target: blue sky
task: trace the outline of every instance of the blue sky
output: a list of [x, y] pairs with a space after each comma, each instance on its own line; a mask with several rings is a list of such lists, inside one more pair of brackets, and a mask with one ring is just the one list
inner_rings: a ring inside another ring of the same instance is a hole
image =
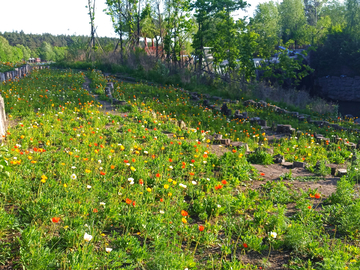
[[[49, 0], [13, 0], [9, 1], [1, 0], [0, 9], [0, 32], [24, 31], [26, 33], [40, 34], [43, 33], [50, 33], [55, 35], [62, 34], [70, 35], [74, 34], [79, 35], [89, 35], [90, 29], [88, 11], [85, 7], [88, 1], [86, 0], [63, 0], [59, 1]], [[97, 27], [97, 32], [99, 36], [115, 37], [110, 17], [102, 11], [106, 8], [105, 0], [96, 0], [96, 4], [95, 23]], [[266, 2], [269, 0], [247, 0], [251, 5], [247, 12], [237, 12], [235, 17], [252, 16], [257, 4], [261, 2]]]

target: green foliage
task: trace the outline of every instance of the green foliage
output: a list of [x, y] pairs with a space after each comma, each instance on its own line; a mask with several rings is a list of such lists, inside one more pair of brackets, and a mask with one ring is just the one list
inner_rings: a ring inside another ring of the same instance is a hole
[[247, 159], [249, 163], [258, 164], [268, 165], [273, 163], [273, 159], [271, 154], [267, 153], [266, 150], [261, 149], [257, 149], [255, 152], [251, 153], [247, 156]]
[[22, 60], [24, 57], [22, 49], [18, 47], [14, 47], [10, 46], [8, 41], [4, 38], [1, 35], [0, 37], [0, 62], [12, 62], [14, 63], [22, 61]]

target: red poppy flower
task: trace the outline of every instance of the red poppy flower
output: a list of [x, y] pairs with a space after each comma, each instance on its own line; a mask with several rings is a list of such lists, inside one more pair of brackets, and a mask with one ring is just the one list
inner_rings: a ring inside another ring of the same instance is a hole
[[170, 157], [169, 160], [169, 162], [172, 162], [173, 161]]
[[159, 179], [160, 175], [159, 172], [158, 174], [157, 172], [156, 177], [158, 177]]
[[227, 184], [227, 181], [225, 180], [220, 181], [223, 183], [221, 184], [225, 184], [223, 185]]
[[100, 174], [104, 176], [106, 173], [101, 171], [100, 170]]
[[184, 210], [181, 210], [181, 215], [185, 217], [188, 216], [188, 212]]
[[216, 186], [215, 187], [216, 191], [217, 190], [222, 188], [222, 185], [218, 184], [220, 185]]
[[94, 213], [97, 213], [98, 211], [95, 207], [93, 210]]
[[320, 199], [321, 197], [322, 196], [318, 193], [315, 193], [315, 197], [316, 199]]
[[132, 200], [131, 201], [128, 197], [126, 200], [126, 201], [127, 204], [131, 204]]
[[204, 229], [204, 226], [200, 225], [198, 228], [200, 232], [204, 231], [205, 227]]
[[308, 208], [309, 209], [311, 209], [313, 207], [309, 205]]
[[130, 161], [128, 160], [124, 160], [124, 163], [128, 163]]
[[190, 161], [193, 163], [196, 161], [193, 159]]
[[134, 208], [136, 206], [136, 202], [134, 200], [132, 204], [133, 206]]
[[144, 183], [142, 179], [140, 179], [139, 182], [140, 185], [143, 185]]
[[245, 242], [243, 245], [244, 248], [248, 248], [248, 246]]
[[162, 197], [160, 200], [160, 202], [163, 202], [164, 201]]
[[259, 175], [264, 176], [265, 176], [265, 173], [262, 173]]
[[60, 217], [53, 217], [52, 220], [53, 223], [58, 223], [60, 221]]

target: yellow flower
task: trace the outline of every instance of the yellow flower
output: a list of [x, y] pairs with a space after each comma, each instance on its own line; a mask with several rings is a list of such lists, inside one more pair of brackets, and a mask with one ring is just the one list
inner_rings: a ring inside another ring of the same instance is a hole
[[41, 178], [47, 180], [48, 178], [44, 175], [42, 175]]
[[172, 195], [172, 193], [168, 193], [168, 196], [171, 197]]
[[170, 177], [168, 180], [168, 182], [172, 182], [173, 181]]
[[87, 173], [90, 173], [92, 171], [88, 169], [85, 169], [86, 174]]
[[170, 188], [169, 187], [169, 185], [165, 184], [164, 187], [166, 189]]
[[66, 188], [67, 186], [67, 184], [62, 185]]
[[187, 222], [186, 218], [182, 218], [182, 221], [185, 225]]
[[173, 185], [176, 185], [178, 183], [175, 181], [173, 181]]
[[131, 171], [136, 171], [136, 169], [132, 166], [130, 167]]
[[30, 156], [28, 156], [28, 159], [31, 160], [33, 158]]
[[122, 151], [126, 148], [122, 145], [121, 144], [120, 148]]
[[151, 188], [147, 188], [147, 191], [150, 192], [153, 190]]

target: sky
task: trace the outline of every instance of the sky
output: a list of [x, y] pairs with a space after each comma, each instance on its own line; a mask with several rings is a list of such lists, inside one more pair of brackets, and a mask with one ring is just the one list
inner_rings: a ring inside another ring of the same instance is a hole
[[[90, 29], [88, 9], [84, 7], [88, 4], [88, 0], [63, 0], [59, 1], [49, 0], [14, 0], [8, 1], [4, 0], [0, 0], [0, 32], [24, 31], [27, 34], [31, 33], [35, 34], [50, 33], [54, 35], [58, 35], [62, 34], [69, 35], [90, 35]], [[106, 7], [105, 0], [96, 0], [95, 23], [97, 27], [97, 33], [99, 37], [116, 37], [114, 33], [110, 16], [106, 15], [103, 11]], [[251, 4], [251, 7], [247, 9], [247, 12], [241, 11], [234, 14], [236, 18], [246, 16], [252, 16], [255, 9], [258, 3], [266, 2], [269, 0], [248, 0], [247, 2]]]

